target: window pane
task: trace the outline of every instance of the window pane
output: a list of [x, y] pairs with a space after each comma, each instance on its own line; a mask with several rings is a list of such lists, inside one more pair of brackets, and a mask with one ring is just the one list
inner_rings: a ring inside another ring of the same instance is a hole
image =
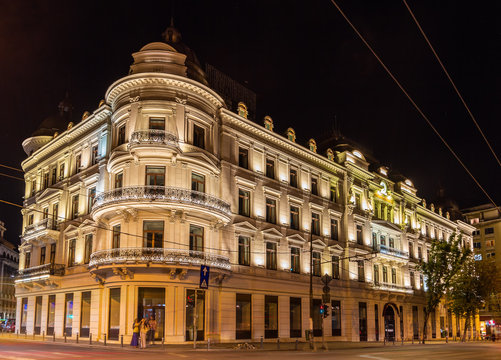
[[161, 167], [147, 166], [146, 169], [146, 185], [155, 186], [165, 186], [165, 167]]
[[250, 238], [242, 236], [239, 236], [238, 241], [239, 261], [239, 265], [250, 265]]
[[301, 331], [302, 333], [302, 327], [301, 320], [302, 322], [301, 309], [301, 298], [297, 298], [291, 297], [290, 300], [290, 337], [293, 338], [297, 337], [298, 338], [302, 336]]
[[65, 297], [65, 306], [64, 331], [65, 331], [67, 336], [72, 336], [73, 318], [73, 295], [72, 293], [70, 294], [66, 294]]
[[165, 130], [165, 118], [159, 118], [151, 117], [149, 120], [149, 129], [156, 130]]
[[203, 175], [195, 174], [197, 173], [192, 173], [191, 186], [192, 190], [201, 192], [205, 192], [205, 178]]
[[340, 301], [334, 300], [331, 302], [332, 326], [332, 335], [335, 336], [341, 336], [341, 305]]
[[203, 251], [204, 245], [204, 231], [203, 227], [192, 225], [190, 225], [190, 250], [195, 251]]
[[164, 221], [143, 221], [143, 227], [144, 247], [162, 248], [163, 246], [164, 225]]
[[112, 340], [118, 340], [120, 329], [120, 288], [110, 288], [109, 307], [109, 329], [108, 338]]
[[266, 295], [265, 298], [265, 338], [278, 338], [278, 296], [270, 296]]
[[243, 148], [239, 148], [239, 166], [243, 168], [248, 169], [248, 150]]
[[266, 242], [266, 268], [272, 270], [276, 270], [277, 268], [277, 258], [276, 260], [277, 253], [276, 255], [277, 249], [277, 244], [273, 242]]
[[236, 294], [236, 339], [251, 339], [251, 323], [252, 325], [251, 316], [251, 294]]
[[89, 336], [90, 328], [90, 320], [91, 298], [91, 292], [89, 291], [87, 292], [82, 292], [81, 303], [80, 332], [80, 336], [83, 337], [87, 337]]

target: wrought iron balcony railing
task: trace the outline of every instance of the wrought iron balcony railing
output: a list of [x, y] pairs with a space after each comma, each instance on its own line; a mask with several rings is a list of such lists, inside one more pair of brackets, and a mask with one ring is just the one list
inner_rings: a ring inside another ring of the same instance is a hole
[[183, 188], [179, 188], [163, 186], [134, 186], [119, 188], [109, 191], [101, 193], [97, 195], [93, 206], [93, 211], [103, 206], [116, 203], [131, 201], [150, 201], [169, 202], [178, 204], [195, 205], [203, 207], [211, 211], [215, 211], [226, 216], [231, 216], [231, 211], [230, 204], [214, 196], [205, 193]]
[[173, 133], [168, 131], [162, 130], [148, 129], [150, 130], [141, 130], [133, 132], [130, 139], [128, 146], [130, 148], [134, 147], [134, 146], [146, 144], [164, 146], [169, 146], [178, 147], [178, 137]]
[[380, 244], [378, 247], [378, 251], [383, 254], [386, 254], [395, 256], [401, 258], [407, 259], [409, 258], [409, 254], [406, 252], [387, 246], [386, 245]]
[[54, 264], [48, 263], [50, 264], [45, 264], [19, 270], [15, 281], [16, 283], [20, 282], [40, 280], [50, 277], [51, 275], [56, 276], [60, 276], [64, 275], [65, 267], [63, 264]]
[[192, 266], [207, 265], [216, 268], [227, 270], [231, 269], [230, 261], [228, 257], [216, 254], [208, 253], [200, 251], [194, 251], [182, 249], [152, 248], [118, 248], [114, 249], [100, 250], [91, 254], [89, 266], [91, 267], [107, 265], [152, 263], [165, 264], [194, 265]]
[[56, 230], [57, 228], [57, 221], [55, 221], [51, 218], [46, 218], [37, 223], [26, 226], [25, 229], [24, 236], [29, 235], [42, 230]]
[[411, 294], [414, 291], [412, 287], [401, 285], [390, 283], [376, 282], [371, 283], [373, 289], [379, 290], [390, 291], [396, 292], [407, 293]]

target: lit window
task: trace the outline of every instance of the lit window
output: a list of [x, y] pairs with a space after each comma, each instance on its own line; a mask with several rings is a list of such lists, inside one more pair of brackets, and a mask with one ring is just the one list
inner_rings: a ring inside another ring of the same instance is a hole
[[195, 125], [193, 125], [193, 145], [200, 148], [204, 149], [205, 147], [205, 129], [199, 126]]
[[250, 237], [240, 236], [238, 238], [238, 253], [239, 265], [244, 265], [249, 266], [250, 264]]
[[143, 247], [150, 248], [163, 248], [164, 223], [163, 221], [143, 221]]
[[273, 160], [271, 159], [266, 159], [266, 176], [269, 178], [274, 179], [275, 177], [275, 164]]
[[198, 251], [203, 252], [204, 248], [204, 228], [199, 226], [191, 225], [190, 226], [190, 250], [193, 251]]
[[150, 117], [149, 120], [149, 129], [152, 130], [165, 130], [165, 118]]
[[290, 206], [290, 228], [295, 230], [299, 230], [299, 208], [295, 206]]
[[192, 191], [205, 192], [205, 176], [196, 173], [192, 173], [191, 184]]
[[316, 177], [312, 177], [311, 180], [311, 193], [314, 195], [318, 195], [318, 179]]
[[250, 215], [250, 192], [245, 190], [239, 189], [239, 215], [241, 215], [249, 217]]
[[149, 186], [165, 186], [165, 167], [157, 166], [146, 166], [146, 185]]
[[291, 247], [291, 266], [290, 271], [294, 273], [300, 273], [300, 249], [297, 247]]
[[316, 251], [314, 252], [313, 253], [312, 259], [313, 261], [313, 276], [320, 276], [321, 274], [321, 253]]
[[331, 219], [331, 239], [336, 241], [339, 240], [339, 236], [338, 221], [337, 219]]
[[248, 149], [242, 148], [240, 146], [239, 151], [239, 157], [238, 159], [239, 163], [239, 167], [241, 167], [247, 169], [248, 169], [248, 161], [249, 153]]
[[297, 187], [298, 185], [298, 181], [297, 170], [293, 169], [290, 169], [289, 180], [289, 182], [290, 186], [298, 188]]
[[272, 270], [276, 270], [277, 268], [277, 244], [273, 242], [266, 242], [266, 268]]
[[320, 215], [317, 213], [312, 213], [312, 228], [311, 230], [313, 235], [320, 235]]
[[266, 198], [266, 221], [273, 224], [276, 224], [276, 200], [268, 198]]

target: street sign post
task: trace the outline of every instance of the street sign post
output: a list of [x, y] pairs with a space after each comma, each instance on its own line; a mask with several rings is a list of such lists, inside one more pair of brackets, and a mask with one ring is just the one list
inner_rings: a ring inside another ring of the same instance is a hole
[[200, 272], [200, 279], [199, 288], [202, 289], [208, 289], [209, 285], [210, 267], [205, 265], [201, 265]]

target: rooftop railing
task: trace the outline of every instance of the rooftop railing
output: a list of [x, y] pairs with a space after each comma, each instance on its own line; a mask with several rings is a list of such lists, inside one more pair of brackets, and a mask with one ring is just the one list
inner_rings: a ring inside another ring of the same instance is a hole
[[195, 266], [204, 265], [226, 270], [230, 270], [231, 266], [229, 258], [221, 255], [199, 251], [195, 251], [183, 249], [151, 248], [118, 248], [114, 249], [100, 250], [91, 254], [89, 267], [119, 264], [136, 264], [147, 263], [168, 264], [191, 265]]

